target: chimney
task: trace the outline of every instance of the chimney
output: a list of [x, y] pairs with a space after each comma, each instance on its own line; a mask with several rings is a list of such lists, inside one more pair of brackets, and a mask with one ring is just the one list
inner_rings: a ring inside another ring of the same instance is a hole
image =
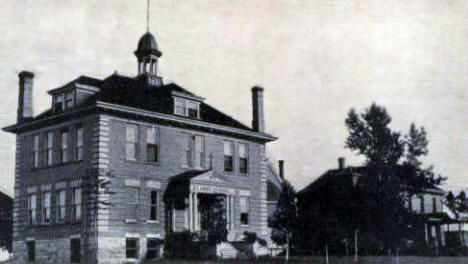
[[19, 99], [17, 117], [17, 122], [20, 123], [32, 118], [33, 116], [33, 83], [34, 73], [26, 71], [19, 72]]
[[252, 127], [255, 131], [260, 132], [265, 132], [264, 110], [263, 93], [263, 88], [256, 86], [252, 88], [252, 98], [253, 114]]
[[284, 180], [284, 160], [280, 160], [278, 161], [279, 167], [279, 174], [280, 178]]
[[345, 169], [345, 159], [344, 157], [340, 157], [338, 158], [338, 162], [339, 168], [340, 170]]

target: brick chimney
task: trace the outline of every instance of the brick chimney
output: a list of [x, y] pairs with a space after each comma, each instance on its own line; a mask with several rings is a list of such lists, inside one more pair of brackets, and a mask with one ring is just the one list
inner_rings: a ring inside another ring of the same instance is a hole
[[34, 73], [26, 71], [19, 72], [19, 99], [17, 115], [17, 122], [20, 123], [28, 120], [33, 117], [33, 83]]
[[279, 167], [279, 174], [280, 178], [284, 180], [284, 160], [280, 160], [278, 161]]
[[252, 100], [253, 114], [252, 127], [255, 131], [260, 132], [265, 132], [264, 110], [263, 92], [263, 88], [256, 86], [252, 88]]
[[341, 170], [345, 169], [346, 164], [345, 163], [345, 158], [343, 157], [339, 157], [338, 160], [339, 169]]

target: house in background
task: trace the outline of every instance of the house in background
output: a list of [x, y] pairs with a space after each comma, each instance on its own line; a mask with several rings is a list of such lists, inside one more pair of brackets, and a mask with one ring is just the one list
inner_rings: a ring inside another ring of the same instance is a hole
[[12, 212], [13, 206], [13, 198], [5, 193], [0, 191], [0, 248], [5, 248], [11, 252], [12, 248], [12, 241], [13, 223], [12, 219], [13, 215], [12, 216], [13, 210]]
[[[367, 167], [363, 166], [345, 166], [345, 158], [338, 158], [338, 168], [329, 170], [298, 193], [298, 206], [305, 217], [311, 212], [325, 213], [331, 204], [341, 204], [341, 211], [356, 205], [353, 196], [353, 189], [359, 188], [366, 185], [366, 177], [372, 177]], [[434, 185], [433, 187], [428, 189], [421, 195], [414, 196], [406, 202], [405, 206], [423, 219], [424, 225], [422, 232], [424, 235], [425, 244], [430, 248], [438, 248], [446, 245], [446, 225], [452, 221], [444, 211], [444, 200], [445, 192]]]
[[[215, 197], [222, 199], [230, 241], [240, 241], [245, 231], [254, 232], [260, 237], [266, 239], [271, 235], [267, 223], [272, 204], [268, 199], [276, 199], [280, 180], [268, 164], [266, 156], [266, 144], [277, 139], [265, 131], [264, 103], [264, 89], [259, 87], [252, 87], [252, 126], [245, 125], [226, 114], [205, 103], [205, 99], [174, 83], [164, 83], [162, 77], [157, 74], [157, 67], [162, 54], [153, 35], [147, 33], [141, 37], [136, 52], [138, 75], [134, 77], [123, 76], [116, 73], [103, 79], [82, 76], [48, 92], [53, 99], [50, 109], [38, 115], [33, 115], [33, 72], [19, 73], [19, 102], [17, 123], [3, 129], [16, 135], [16, 163], [14, 197], [13, 253], [15, 262], [110, 262], [137, 261], [160, 257], [162, 241], [167, 233], [188, 230], [194, 232], [202, 232], [201, 204]], [[92, 187], [99, 183], [106, 183], [105, 192], [96, 193]]]

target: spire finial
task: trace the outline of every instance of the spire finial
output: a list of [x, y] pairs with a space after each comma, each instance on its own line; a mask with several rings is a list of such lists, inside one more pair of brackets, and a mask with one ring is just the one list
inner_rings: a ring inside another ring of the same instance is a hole
[[146, 22], [147, 22], [146, 24], [147, 32], [149, 32], [149, 25], [150, 9], [150, 0], [147, 0], [147, 13]]

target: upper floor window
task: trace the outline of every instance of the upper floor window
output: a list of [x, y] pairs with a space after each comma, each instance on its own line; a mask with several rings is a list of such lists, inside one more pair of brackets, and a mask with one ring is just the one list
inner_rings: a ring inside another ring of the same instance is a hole
[[224, 141], [224, 171], [228, 172], [232, 172], [233, 170], [233, 142], [228, 141]]
[[136, 152], [138, 140], [137, 139], [137, 126], [128, 124], [126, 126], [126, 159], [129, 160], [136, 160]]
[[32, 194], [28, 196], [28, 222], [30, 225], [35, 224], [36, 224], [37, 218], [36, 214], [37, 206], [36, 208], [37, 202], [36, 195], [34, 194]]
[[239, 143], [239, 172], [244, 174], [248, 173], [248, 146], [245, 144], [241, 143], [240, 145]]
[[182, 98], [174, 97], [174, 112], [176, 115], [180, 115], [185, 116], [192, 118], [200, 118], [199, 113], [199, 107], [200, 103], [190, 100]]
[[57, 222], [62, 222], [65, 220], [66, 210], [66, 191], [64, 190], [59, 190], [57, 194]]
[[73, 189], [72, 198], [72, 219], [73, 221], [77, 221], [81, 219], [81, 207], [82, 199], [81, 192], [81, 188], [75, 188]]
[[76, 135], [75, 140], [76, 138], [75, 147], [75, 159], [78, 160], [82, 160], [83, 156], [83, 129], [81, 126], [77, 126], [76, 131]]
[[157, 220], [157, 216], [158, 198], [158, 192], [156, 191], [151, 191], [150, 202], [150, 220], [156, 221]]
[[425, 213], [425, 206], [424, 197], [421, 197], [420, 200], [420, 211], [421, 213]]
[[67, 154], [68, 148], [68, 131], [66, 130], [62, 130], [60, 136], [61, 140], [60, 153], [60, 158], [62, 163], [64, 163], [68, 161], [68, 152]]
[[34, 135], [33, 140], [33, 164], [34, 168], [38, 168], [39, 166], [39, 135]]
[[204, 139], [202, 136], [198, 136], [198, 135], [194, 137], [194, 166], [197, 168], [204, 168], [205, 166], [205, 148]]
[[53, 159], [53, 132], [48, 132], [46, 138], [46, 157], [47, 165], [52, 165]]
[[156, 137], [156, 131], [153, 126], [153, 128], [147, 128], [146, 145], [147, 143], [147, 161], [150, 162], [158, 162], [158, 154], [159, 150]]
[[44, 192], [42, 198], [42, 214], [43, 224], [47, 224], [50, 223], [51, 219], [51, 194], [48, 190], [47, 192]]
[[125, 216], [127, 220], [137, 220], [138, 218], [138, 214], [139, 194], [139, 189], [134, 187], [127, 187], [125, 193]]
[[192, 166], [191, 159], [191, 136], [188, 134], [183, 134], [181, 144], [182, 142], [182, 154], [181, 152], [182, 164], [184, 166], [190, 167]]
[[68, 92], [56, 94], [54, 97], [54, 103], [53, 107], [55, 112], [60, 112], [70, 108], [74, 106], [74, 91], [68, 91]]

